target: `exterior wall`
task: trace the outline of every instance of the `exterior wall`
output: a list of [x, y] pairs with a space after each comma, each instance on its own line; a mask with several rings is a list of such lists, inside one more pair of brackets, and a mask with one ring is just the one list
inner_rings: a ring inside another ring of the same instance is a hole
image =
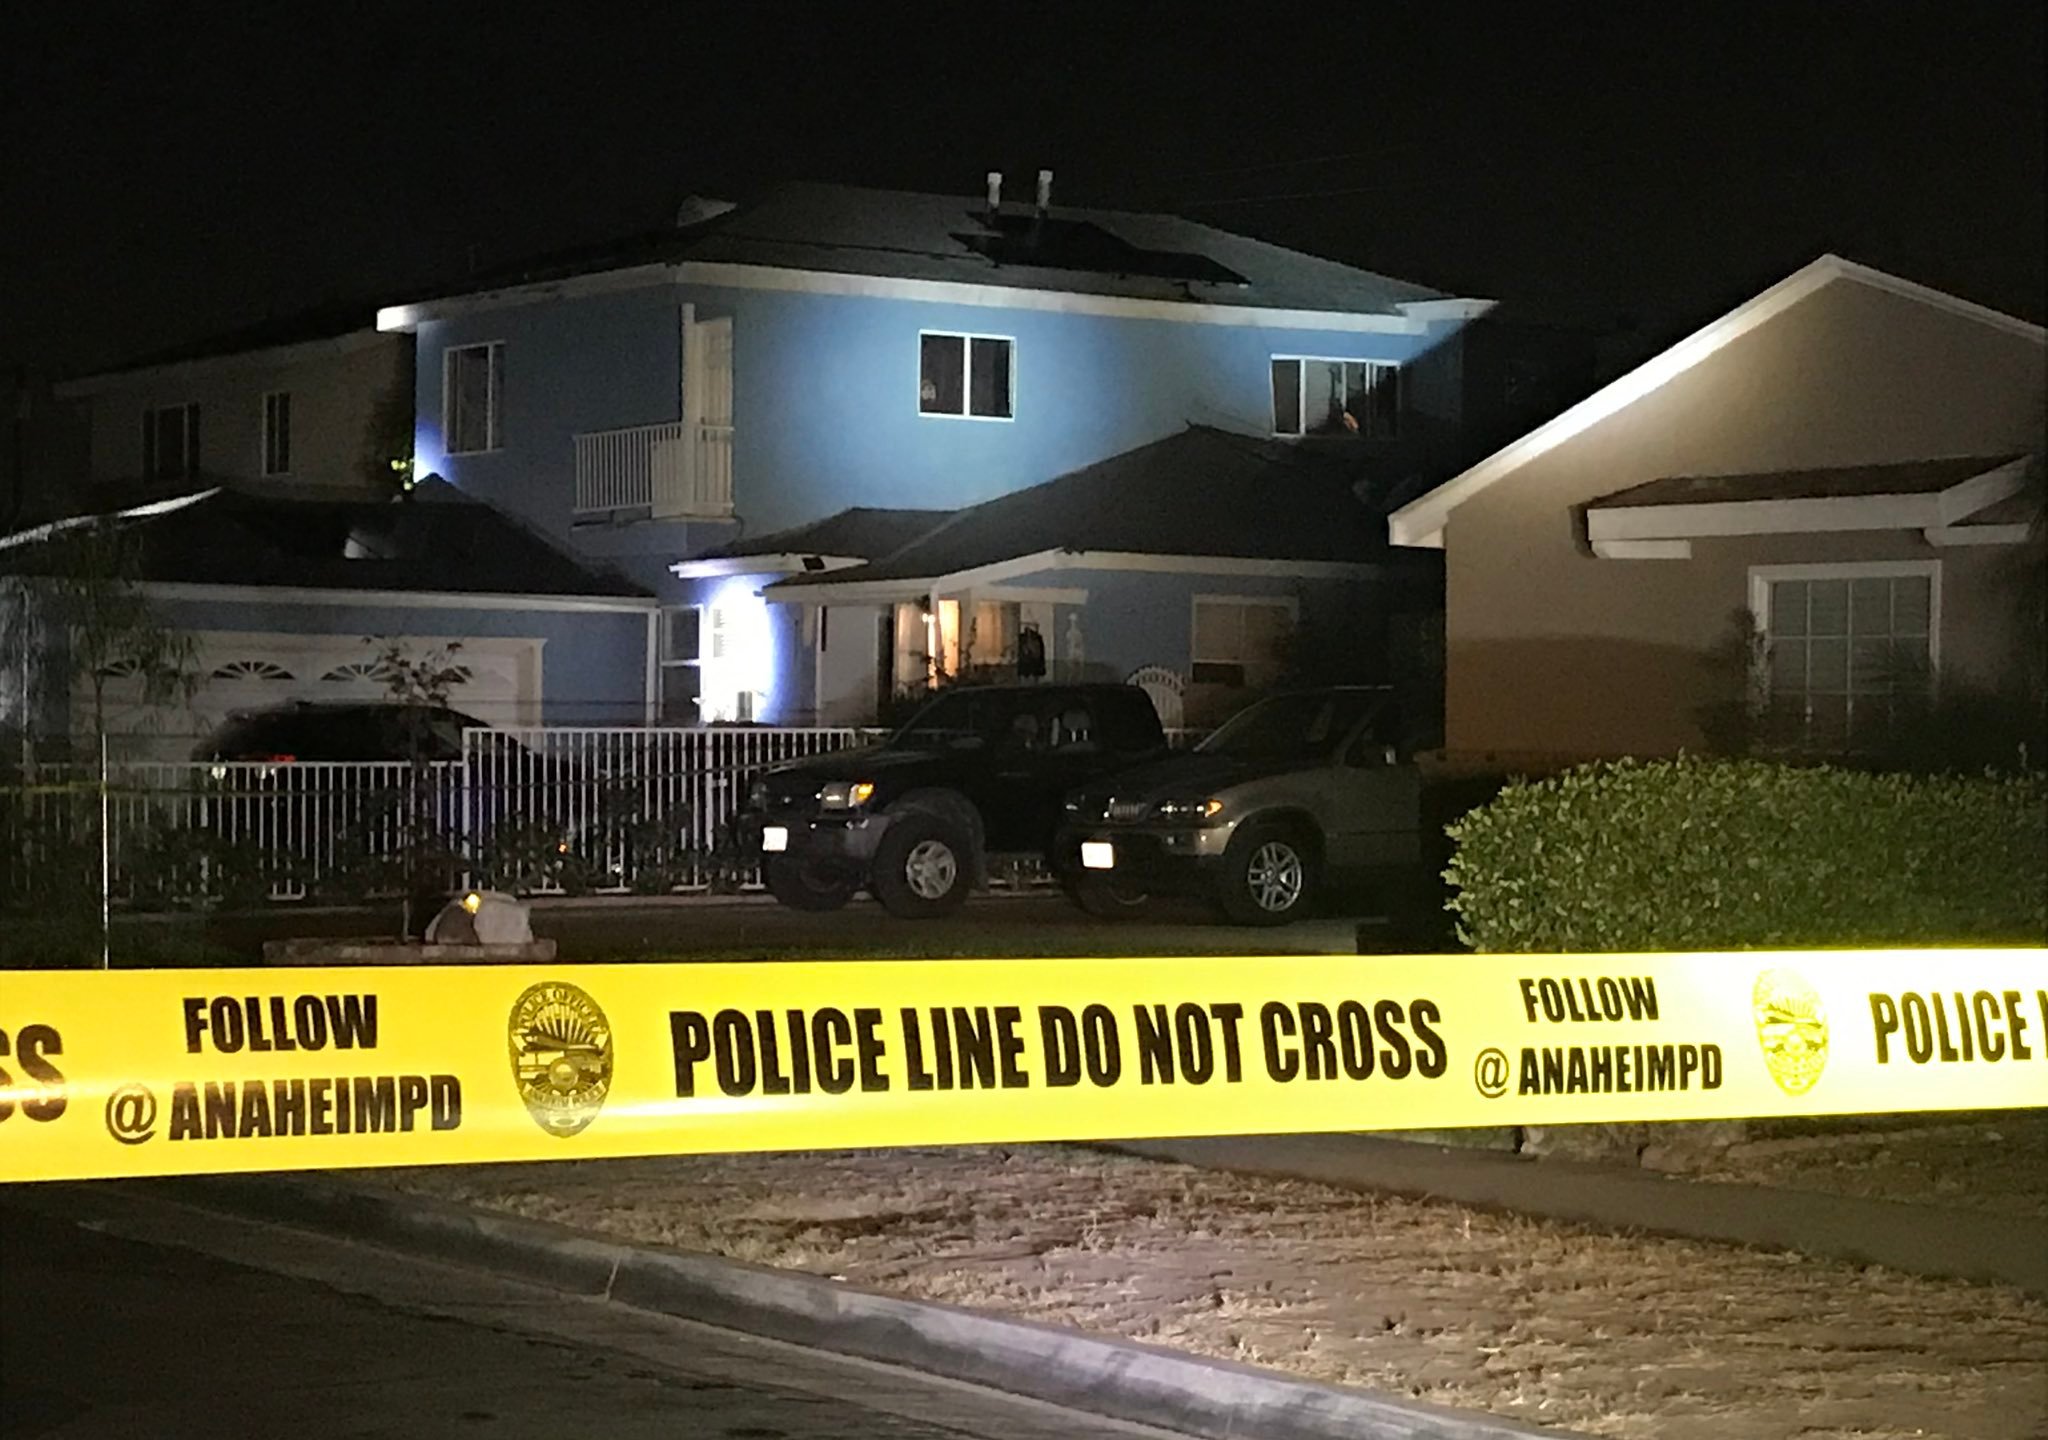
[[[375, 483], [367, 473], [373, 422], [378, 406], [409, 384], [410, 337], [367, 332], [327, 341], [207, 359], [82, 382], [82, 402], [89, 416], [90, 472], [95, 480], [129, 479], [142, 475], [142, 416], [144, 409], [196, 402], [200, 408], [200, 469], [209, 476], [255, 481], [287, 494], [296, 489], [370, 489]], [[291, 472], [285, 476], [262, 475], [262, 420], [265, 394], [279, 390], [291, 393]]]
[[1447, 527], [1447, 748], [1455, 753], [1568, 757], [1667, 753], [1702, 743], [1692, 710], [1712, 695], [1705, 655], [1726, 636], [1732, 611], [1747, 604], [1749, 565], [1883, 559], [1939, 559], [1943, 566], [1941, 656], [1950, 672], [1982, 679], [1998, 664], [2001, 556], [1993, 550], [1934, 549], [1915, 533], [1811, 535], [1694, 542], [1692, 561], [1599, 561], [1583, 546], [1583, 503], [1657, 477], [1853, 465], [2031, 450], [2041, 445], [2044, 384], [2042, 345], [1858, 283], [1838, 280], [1641, 399], [1502, 479], [1452, 512]]
[[[1384, 442], [1395, 464], [1421, 466], [1443, 451], [1457, 425], [1460, 396], [1455, 323], [1433, 325], [1423, 334], [1321, 332], [1149, 320], [783, 291], [658, 287], [621, 294], [541, 302], [422, 324], [418, 334], [418, 454], [421, 471], [436, 471], [476, 497], [520, 514], [558, 538], [572, 532], [575, 434], [677, 419], [680, 414], [680, 309], [693, 303], [700, 318], [732, 316], [734, 327], [734, 477], [737, 531], [754, 535], [814, 520], [851, 505], [952, 508], [988, 500], [1201, 423], [1263, 435], [1271, 429], [1270, 357], [1311, 354], [1406, 363], [1410, 424], [1402, 439]], [[1014, 337], [1015, 419], [1002, 422], [918, 414], [919, 332], [927, 329]], [[503, 449], [487, 455], [447, 456], [441, 438], [442, 356], [451, 345], [504, 340]], [[574, 527], [575, 543], [594, 554], [648, 553], [672, 560], [730, 538], [734, 527], [701, 523]]]

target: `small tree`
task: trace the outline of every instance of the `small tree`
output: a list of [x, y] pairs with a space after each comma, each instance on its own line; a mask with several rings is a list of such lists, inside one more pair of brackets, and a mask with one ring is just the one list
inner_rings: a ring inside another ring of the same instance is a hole
[[462, 646], [457, 641], [416, 654], [400, 639], [369, 636], [365, 642], [377, 648], [375, 667], [393, 701], [400, 707], [401, 732], [408, 765], [406, 797], [401, 819], [402, 933], [409, 938], [414, 932], [414, 902], [421, 894], [431, 867], [446, 860], [433, 819], [433, 789], [428, 750], [431, 727], [440, 713], [446, 711], [453, 687], [470, 673], [455, 658]]

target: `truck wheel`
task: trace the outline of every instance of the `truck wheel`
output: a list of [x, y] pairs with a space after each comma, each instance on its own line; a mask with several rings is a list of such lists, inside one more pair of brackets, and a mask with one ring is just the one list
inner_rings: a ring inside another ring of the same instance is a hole
[[959, 825], [938, 815], [912, 812], [897, 819], [884, 834], [873, 860], [872, 884], [875, 895], [891, 914], [908, 919], [936, 918], [954, 913], [964, 904], [976, 870], [970, 841]]
[[1141, 917], [1150, 909], [1151, 895], [1125, 882], [1089, 877], [1068, 880], [1063, 888], [1072, 902], [1090, 915], [1110, 919], [1133, 919]]
[[1300, 829], [1282, 824], [1253, 824], [1242, 828], [1227, 847], [1215, 897], [1226, 918], [1239, 925], [1276, 926], [1290, 923], [1305, 916], [1317, 884], [1315, 851]]
[[796, 910], [816, 913], [834, 911], [845, 906], [857, 891], [857, 882], [840, 868], [783, 856], [769, 856], [764, 861], [764, 879], [771, 894], [783, 905]]

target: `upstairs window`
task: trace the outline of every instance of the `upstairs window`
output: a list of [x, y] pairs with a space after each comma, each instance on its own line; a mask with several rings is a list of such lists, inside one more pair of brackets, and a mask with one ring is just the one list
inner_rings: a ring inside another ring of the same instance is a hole
[[994, 420], [1012, 420], [1014, 407], [1014, 339], [950, 333], [920, 332], [920, 414]]
[[1390, 438], [1398, 435], [1401, 406], [1399, 366], [1377, 362], [1309, 357], [1275, 357], [1271, 363], [1274, 433], [1284, 437], [1357, 434], [1372, 438]]
[[495, 451], [501, 447], [502, 341], [448, 348], [444, 353], [444, 384], [443, 407], [448, 454], [463, 454]]
[[267, 476], [285, 476], [291, 472], [291, 395], [289, 391], [268, 392], [263, 399], [262, 432], [262, 475]]
[[145, 409], [142, 416], [143, 475], [150, 479], [175, 479], [191, 477], [199, 472], [199, 408], [195, 403]]

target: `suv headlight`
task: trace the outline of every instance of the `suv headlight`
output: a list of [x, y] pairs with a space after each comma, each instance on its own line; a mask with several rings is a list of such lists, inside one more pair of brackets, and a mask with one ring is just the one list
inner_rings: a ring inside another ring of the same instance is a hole
[[827, 810], [845, 810], [856, 809], [867, 803], [874, 793], [875, 785], [869, 781], [834, 781], [825, 784], [820, 793], [820, 806]]
[[1154, 808], [1154, 814], [1158, 819], [1193, 823], [1205, 823], [1212, 820], [1222, 812], [1224, 805], [1221, 800], [1212, 797], [1197, 799], [1169, 799], [1158, 802]]

